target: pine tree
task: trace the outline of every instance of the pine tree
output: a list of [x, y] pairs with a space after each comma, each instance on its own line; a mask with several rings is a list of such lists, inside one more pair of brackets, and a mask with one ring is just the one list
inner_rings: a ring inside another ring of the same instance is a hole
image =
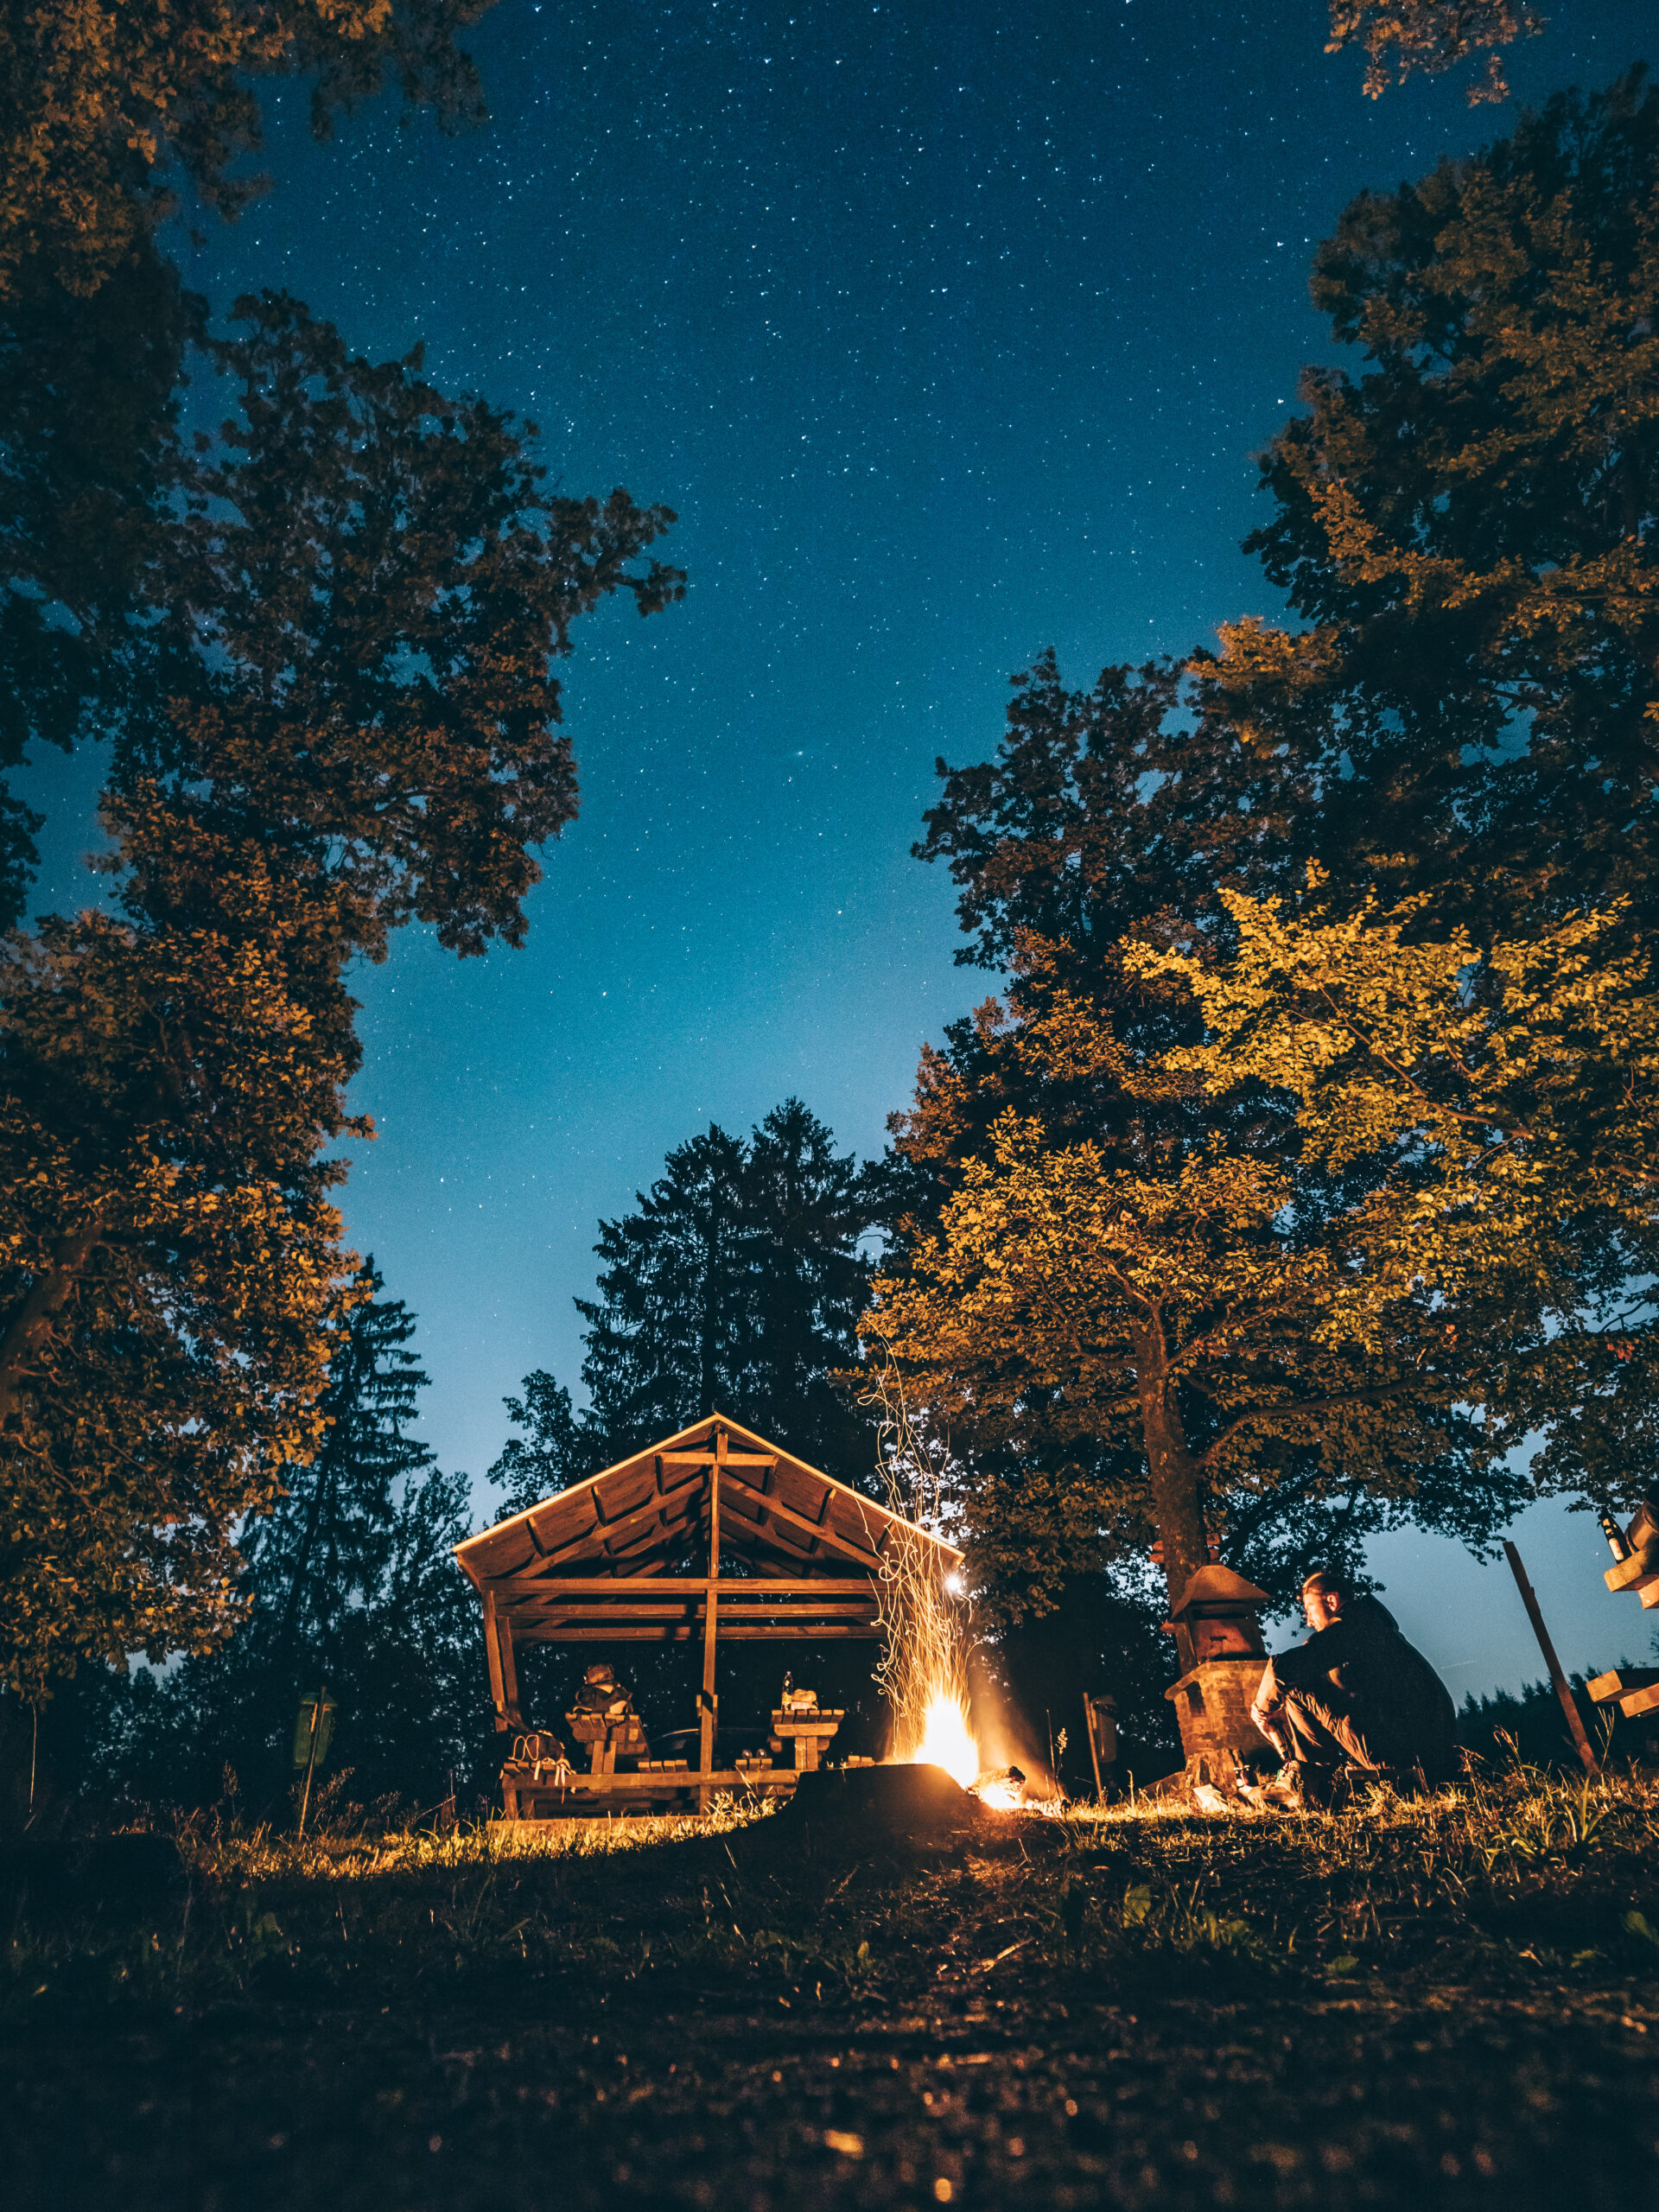
[[404, 1350], [416, 1325], [402, 1300], [383, 1299], [384, 1281], [370, 1256], [355, 1278], [359, 1299], [337, 1329], [320, 1411], [327, 1431], [312, 1461], [293, 1470], [287, 1491], [245, 1542], [246, 1585], [274, 1657], [302, 1675], [337, 1666], [342, 1626], [351, 1611], [375, 1601], [389, 1565], [399, 1486], [433, 1465], [430, 1448], [405, 1433], [429, 1380], [416, 1356]]
[[489, 1480], [501, 1488], [503, 1514], [521, 1512], [586, 1478], [607, 1462], [596, 1427], [577, 1421], [569, 1393], [548, 1370], [537, 1369], [524, 1378], [522, 1398], [510, 1395], [504, 1401], [511, 1421], [527, 1434], [511, 1437], [489, 1472]]
[[717, 1408], [851, 1483], [867, 1481], [874, 1466], [871, 1432], [830, 1378], [857, 1363], [856, 1325], [871, 1273], [859, 1246], [873, 1219], [869, 1180], [799, 1100], [790, 1098], [743, 1141], [715, 1128], [667, 1155], [664, 1174], [638, 1200], [638, 1211], [601, 1225], [599, 1297], [575, 1301], [588, 1325], [582, 1375], [590, 1404], [576, 1416], [569, 1391], [544, 1370], [526, 1376], [522, 1396], [505, 1401], [511, 1419], [526, 1434], [512, 1439], [489, 1473], [517, 1510]]
[[785, 1442], [797, 1455], [846, 1479], [863, 1479], [870, 1467], [869, 1427], [830, 1377], [851, 1363], [871, 1271], [860, 1243], [869, 1226], [868, 1189], [853, 1156], [836, 1154], [832, 1132], [797, 1098], [790, 1098], [753, 1132], [744, 1179], [745, 1207], [752, 1234], [752, 1360], [742, 1401], [747, 1424]]
[[242, 1624], [222, 1648], [188, 1657], [159, 1678], [141, 1669], [95, 1701], [100, 1765], [132, 1795], [157, 1802], [202, 1802], [218, 1796], [226, 1768], [236, 1775], [245, 1803], [263, 1815], [276, 1811], [291, 1781], [289, 1748], [298, 1698], [325, 1681], [339, 1708], [330, 1767], [350, 1771], [349, 1797], [429, 1805], [445, 1794], [452, 1769], [467, 1783], [481, 1778], [490, 1731], [479, 1679], [477, 1605], [451, 1554], [470, 1530], [470, 1480], [436, 1470], [430, 1450], [408, 1433], [429, 1379], [407, 1345], [416, 1325], [402, 1300], [385, 1299], [372, 1260], [358, 1278], [363, 1298], [336, 1330], [323, 1410], [329, 1423], [322, 1449], [243, 1541]]
[[589, 1421], [605, 1441], [606, 1459], [617, 1459], [717, 1408], [735, 1413], [748, 1400], [747, 1380], [753, 1353], [753, 1236], [746, 1204], [744, 1144], [712, 1124], [708, 1133], [674, 1149], [649, 1193], [639, 1193], [637, 1212], [600, 1224], [598, 1299], [575, 1302], [588, 1327], [582, 1377], [590, 1398]]

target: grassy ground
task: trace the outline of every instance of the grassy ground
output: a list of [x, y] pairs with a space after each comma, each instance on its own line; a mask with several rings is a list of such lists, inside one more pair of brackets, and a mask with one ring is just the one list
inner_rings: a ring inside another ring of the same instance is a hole
[[709, 2209], [968, 2205], [1592, 2205], [1654, 2201], [1659, 2160], [1659, 1787], [1631, 1779], [1586, 1789], [1520, 1772], [1414, 1807], [1383, 1798], [1336, 1817], [1193, 1816], [1134, 1811], [1007, 1822], [938, 1847], [805, 1847], [791, 1821], [763, 1818], [551, 1831], [529, 1846], [491, 1833], [308, 1848], [189, 1825], [180, 1839], [13, 1865], [0, 2053], [9, 2202], [197, 2208], [680, 2205]]

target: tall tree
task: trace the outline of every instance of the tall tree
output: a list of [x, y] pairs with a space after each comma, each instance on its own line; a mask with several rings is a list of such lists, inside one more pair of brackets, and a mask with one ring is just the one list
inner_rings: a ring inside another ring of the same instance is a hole
[[1225, 714], [1304, 760], [1320, 788], [1320, 834], [1309, 850], [1347, 893], [1433, 891], [1430, 916], [1497, 928], [1627, 893], [1651, 914], [1659, 750], [1659, 99], [1638, 68], [1596, 96], [1564, 92], [1472, 161], [1444, 162], [1420, 182], [1357, 198], [1315, 257], [1312, 290], [1339, 345], [1363, 349], [1365, 372], [1306, 371], [1306, 410], [1279, 431], [1262, 464], [1274, 515], [1248, 542], [1309, 627], [1295, 632], [1241, 624], [1205, 672]]
[[24, 1581], [10, 1665], [33, 1679], [79, 1652], [163, 1649], [221, 1633], [232, 1522], [268, 1499], [315, 1446], [327, 1329], [352, 1269], [326, 1194], [345, 1171], [324, 1149], [338, 1135], [372, 1134], [343, 1103], [359, 1056], [345, 969], [413, 917], [461, 954], [524, 935], [523, 898], [540, 873], [531, 851], [575, 812], [575, 777], [551, 667], [580, 613], [619, 589], [648, 612], [678, 591], [671, 572], [626, 566], [669, 521], [666, 511], [545, 496], [518, 428], [479, 400], [449, 401], [420, 378], [417, 358], [378, 366], [359, 360], [289, 299], [245, 302], [247, 334], [217, 348], [241, 410], [181, 479], [184, 505], [152, 560], [153, 607], [124, 629], [125, 705], [104, 808], [121, 912], [50, 926], [15, 950], [0, 1008], [6, 1150], [0, 1193], [0, 1442], [19, 1516], [3, 1572]]
[[[480, 0], [136, 0], [58, 7], [0, 0], [0, 776], [16, 766], [32, 743], [68, 747], [86, 730], [105, 734], [130, 711], [130, 628], [170, 602], [158, 568], [180, 497], [177, 398], [207, 312], [164, 252], [157, 226], [184, 189], [228, 217], [270, 183], [240, 162], [259, 146], [258, 80], [296, 71], [312, 79], [314, 130], [395, 81], [408, 108], [423, 105], [448, 129], [482, 115], [478, 80], [453, 35], [484, 11]], [[0, 790], [0, 925], [20, 916], [35, 863], [35, 818]]]
[[[1156, 988], [1160, 951], [1224, 967], [1239, 944], [1230, 892], [1257, 899], [1294, 895], [1309, 860], [1326, 869], [1332, 903], [1416, 895], [1409, 928], [1427, 938], [1463, 928], [1474, 948], [1620, 897], [1638, 943], [1650, 944], [1659, 674], [1651, 607], [1659, 359], [1654, 338], [1659, 106], [1637, 73], [1592, 99], [1565, 94], [1505, 142], [1386, 199], [1362, 194], [1317, 257], [1313, 287], [1340, 342], [1364, 346], [1370, 373], [1309, 372], [1306, 412], [1281, 431], [1262, 467], [1275, 515], [1249, 542], [1311, 626], [1296, 632], [1240, 623], [1187, 669], [1109, 670], [1090, 695], [1065, 692], [1051, 657], [1017, 683], [1006, 738], [994, 761], [950, 770], [919, 853], [948, 861], [960, 887], [964, 959], [1004, 971], [1005, 992], [925, 1055], [913, 1111], [898, 1118], [886, 1201], [895, 1231], [888, 1281], [943, 1265], [937, 1237], [985, 1179], [1006, 1199], [1017, 1166], [1033, 1204], [1079, 1172], [1101, 1199], [1139, 1183], [1172, 1268], [1198, 1223], [1178, 1219], [1182, 1184], [1226, 1162], [1263, 1198], [1275, 1174], [1295, 1204], [1258, 1219], [1244, 1246], [1278, 1242], [1281, 1264], [1355, 1226], [1367, 1194], [1389, 1185], [1388, 1158], [1348, 1158], [1338, 1173], [1308, 1152], [1286, 1091], [1260, 1084], [1198, 1092], [1147, 1078], [1205, 1040], [1198, 1001]], [[1072, 1557], [1067, 1466], [1123, 1493], [1121, 1428], [1055, 1436], [1039, 1389], [1021, 1400], [1021, 1432], [975, 1436], [971, 1476], [1017, 1563], [1046, 1513], [1055, 1554]], [[1306, 1536], [1308, 1505], [1339, 1471], [1306, 1442], [1248, 1510], [1262, 1534], [1284, 1498]], [[1370, 1498], [1407, 1496], [1413, 1469], [1359, 1452]], [[1065, 1002], [1078, 1007], [1086, 1050], [1035, 1049]], [[1281, 1348], [1315, 1372], [1316, 1300]], [[1194, 1370], [1177, 1388], [1188, 1436], [1207, 1434]], [[1421, 1489], [1411, 1510], [1461, 1519], [1457, 1482], [1439, 1500]], [[1491, 1527], [1500, 1494], [1475, 1484], [1475, 1526]], [[1516, 1342], [1541, 1325], [1535, 1297], [1515, 1319]], [[1245, 1500], [1217, 1497], [1235, 1540]], [[1440, 1388], [1459, 1388], [1443, 1345], [1434, 1356]], [[1188, 1556], [1192, 1523], [1165, 1555]]]
[[638, 1201], [638, 1211], [601, 1225], [599, 1297], [575, 1302], [588, 1325], [582, 1375], [590, 1404], [575, 1416], [569, 1392], [544, 1370], [526, 1376], [522, 1397], [506, 1400], [510, 1418], [526, 1433], [511, 1440], [490, 1474], [504, 1487], [510, 1510], [520, 1510], [717, 1407], [849, 1483], [868, 1480], [874, 1465], [873, 1433], [831, 1380], [856, 1361], [856, 1322], [868, 1287], [869, 1265], [859, 1249], [872, 1220], [868, 1180], [851, 1156], [836, 1154], [832, 1133], [797, 1098], [772, 1110], [746, 1142], [715, 1127], [668, 1154], [664, 1173]]
[[746, 1209], [753, 1236], [753, 1358], [745, 1397], [756, 1422], [810, 1462], [839, 1472], [854, 1467], [862, 1475], [869, 1459], [868, 1427], [831, 1380], [856, 1343], [856, 1324], [868, 1293], [870, 1268], [860, 1244], [870, 1224], [867, 1184], [853, 1156], [836, 1154], [832, 1132], [795, 1097], [768, 1114], [752, 1135], [744, 1180]]
[[1466, 933], [1439, 941], [1419, 935], [1418, 902], [1332, 916], [1316, 875], [1299, 912], [1229, 894], [1240, 936], [1236, 955], [1219, 964], [1173, 954], [1146, 964], [1184, 978], [1205, 1008], [1205, 1040], [1176, 1059], [1213, 1095], [1262, 1084], [1294, 1100], [1305, 1155], [1340, 1173], [1357, 1159], [1385, 1162], [1354, 1224], [1363, 1265], [1351, 1273], [1343, 1297], [1357, 1332], [1369, 1337], [1392, 1301], [1433, 1287], [1434, 1328], [1463, 1351], [1474, 1383], [1516, 1433], [1541, 1437], [1537, 1478], [1603, 1503], [1632, 1503], [1651, 1485], [1658, 1464], [1659, 1322], [1653, 1287], [1659, 1270], [1658, 1001], [1650, 945], [1632, 930], [1627, 905], [1478, 947]]
[[637, 1212], [600, 1224], [598, 1298], [575, 1301], [588, 1325], [582, 1378], [590, 1397], [589, 1421], [609, 1459], [621, 1456], [718, 1407], [734, 1413], [747, 1402], [747, 1382], [753, 1354], [753, 1307], [748, 1294], [753, 1267], [753, 1239], [745, 1203], [746, 1147], [713, 1123], [707, 1133], [674, 1149], [649, 1193], [639, 1193]]
[[[1032, 1527], [1032, 1465], [1058, 1476], [1070, 1510], [1128, 1549], [1160, 1540], [1172, 1599], [1207, 1557], [1206, 1535], [1219, 1534], [1238, 1564], [1281, 1550], [1268, 1586], [1286, 1582], [1283, 1537], [1297, 1566], [1312, 1505], [1325, 1505], [1323, 1535], [1352, 1539], [1391, 1510], [1486, 1541], [1516, 1504], [1521, 1488], [1500, 1464], [1510, 1434], [1474, 1417], [1470, 1362], [1422, 1280], [1392, 1278], [1388, 1296], [1358, 1303], [1368, 1238], [1387, 1225], [1369, 1173], [1342, 1177], [1349, 1160], [1297, 1160], [1282, 1139], [1283, 1110], [1260, 1082], [1225, 1085], [1245, 1110], [1207, 1116], [1188, 1049], [1128, 1054], [1096, 1005], [1062, 987], [996, 1040], [997, 1057], [1034, 1065], [1033, 1095], [1052, 1071], [1076, 1078], [1093, 1068], [1118, 1109], [1103, 1141], [1008, 1111], [994, 1124], [988, 1154], [970, 1156], [935, 1229], [913, 1239], [901, 1269], [878, 1278], [864, 1335], [967, 1446], [964, 1498], [986, 1593], [1011, 1611], [1041, 1609], [1089, 1557], [1055, 1543], [1056, 1524]], [[1275, 1517], [1281, 1545], [1260, 1541]]]
[[296, 1664], [302, 1652], [325, 1669], [334, 1665], [345, 1616], [375, 1593], [388, 1567], [396, 1502], [402, 1485], [433, 1464], [431, 1450], [406, 1432], [429, 1379], [405, 1345], [416, 1327], [403, 1302], [382, 1298], [383, 1281], [371, 1256], [359, 1270], [353, 1287], [358, 1300], [339, 1323], [328, 1357], [328, 1382], [317, 1407], [324, 1437], [313, 1459], [293, 1472], [286, 1493], [245, 1541], [246, 1586], [264, 1617], [264, 1631], [277, 1657]]
[[222, 214], [234, 214], [268, 185], [266, 178], [232, 174], [239, 158], [260, 148], [260, 113], [253, 86], [262, 77], [297, 73], [313, 79], [312, 123], [317, 136], [327, 136], [333, 115], [375, 95], [391, 78], [410, 105], [429, 104], [448, 126], [482, 114], [481, 93], [473, 65], [454, 45], [454, 32], [484, 14], [491, 0], [90, 0], [73, 7], [41, 7], [32, 0], [5, 0], [0, 10], [0, 297], [31, 259], [51, 265], [66, 290], [86, 297], [99, 289], [168, 208], [172, 188], [187, 179], [200, 199]]

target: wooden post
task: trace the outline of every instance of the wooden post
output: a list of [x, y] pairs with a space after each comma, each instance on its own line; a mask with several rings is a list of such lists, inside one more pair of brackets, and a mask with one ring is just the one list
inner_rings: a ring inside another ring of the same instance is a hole
[[[723, 1427], [716, 1432], [715, 1460], [709, 1469], [710, 1528], [702, 1688], [699, 1703], [700, 1748], [699, 1774], [706, 1777], [713, 1772], [718, 1704], [715, 1685], [719, 1565], [719, 1520], [721, 1471], [728, 1444]], [[698, 1790], [699, 1813], [707, 1814], [713, 1793], [706, 1784]]]
[[1504, 1550], [1541, 1651], [1578, 1753], [1588, 1775], [1599, 1776], [1599, 1767], [1548, 1631], [1535, 1592], [1527, 1578], [1518, 1550], [1511, 1541], [1504, 1541]]
[[1090, 1694], [1084, 1692], [1085, 1724], [1096, 1783], [1097, 1802], [1104, 1802], [1098, 1756], [1093, 1700]]
[[314, 1708], [298, 1825], [298, 1837], [303, 1840], [310, 1794], [315, 1767], [318, 1741], [322, 1729], [326, 1684], [321, 1684]]
[[487, 1668], [497, 1733], [509, 1732], [512, 1725], [506, 1713], [506, 1695], [500, 1645], [498, 1638], [496, 1599], [493, 1592], [486, 1592], [484, 1600], [484, 1632]]
[[525, 1724], [520, 1703], [513, 1643], [512, 1620], [498, 1613], [495, 1619], [495, 1630], [504, 1692], [504, 1702], [510, 1723], [516, 1729], [522, 1729]]

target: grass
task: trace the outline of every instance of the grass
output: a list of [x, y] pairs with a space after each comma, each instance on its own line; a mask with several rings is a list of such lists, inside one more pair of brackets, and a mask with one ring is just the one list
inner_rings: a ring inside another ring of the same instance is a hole
[[709, 1821], [571, 1824], [529, 1839], [503, 1829], [293, 1839], [194, 1818], [130, 1877], [119, 1857], [43, 1872], [14, 1904], [0, 2007], [0, 2079], [14, 2115], [7, 2158], [13, 2202], [118, 2196], [124, 2207], [498, 2205], [769, 2207], [1036, 2203], [1059, 2206], [1563, 2204], [1648, 2195], [1659, 2169], [1659, 1786], [1637, 1776], [1583, 1784], [1515, 1766], [1418, 1804], [1382, 1794], [1337, 1816], [1200, 1816], [1133, 1808], [1015, 1821], [951, 1847], [807, 1854], [792, 1827], [722, 1806]]

